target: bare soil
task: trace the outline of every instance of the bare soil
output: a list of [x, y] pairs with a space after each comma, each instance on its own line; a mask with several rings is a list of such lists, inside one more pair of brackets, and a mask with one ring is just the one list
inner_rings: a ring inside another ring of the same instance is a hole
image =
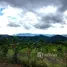
[[22, 67], [22, 65], [18, 64], [11, 64], [4, 62], [2, 63], [0, 63], [0, 67]]

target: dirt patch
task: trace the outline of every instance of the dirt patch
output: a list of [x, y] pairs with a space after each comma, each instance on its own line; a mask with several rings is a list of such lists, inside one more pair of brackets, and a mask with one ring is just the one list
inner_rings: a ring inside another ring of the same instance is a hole
[[22, 65], [18, 64], [11, 64], [7, 63], [3, 62], [5, 63], [0, 63], [0, 67], [22, 67]]

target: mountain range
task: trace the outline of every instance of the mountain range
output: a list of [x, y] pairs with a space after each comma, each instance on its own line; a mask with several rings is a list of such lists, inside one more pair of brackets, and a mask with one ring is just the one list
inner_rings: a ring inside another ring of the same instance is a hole
[[12, 36], [8, 35], [0, 35], [0, 40], [4, 39], [5, 38], [9, 38], [9, 40], [12, 39], [19, 40], [17, 41], [21, 40], [25, 40], [36, 41], [43, 40], [47, 42], [51, 42], [62, 41], [67, 41], [67, 37], [63, 35], [59, 35], [49, 34], [43, 34], [45, 35], [37, 34], [39, 35], [35, 34], [26, 33], [22, 34], [17, 34]]
[[14, 34], [14, 36], [37, 36], [41, 35], [50, 37], [56, 35], [54, 34], [38, 34], [26, 33], [21, 33], [17, 34]]

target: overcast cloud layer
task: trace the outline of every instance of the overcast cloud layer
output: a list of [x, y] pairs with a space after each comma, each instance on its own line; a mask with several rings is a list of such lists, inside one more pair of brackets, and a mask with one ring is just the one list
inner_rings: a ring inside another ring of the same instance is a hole
[[45, 34], [67, 34], [66, 30], [67, 26], [67, 0], [0, 0], [0, 34], [10, 34], [10, 35], [18, 33], [35, 33], [40, 34], [38, 33]]

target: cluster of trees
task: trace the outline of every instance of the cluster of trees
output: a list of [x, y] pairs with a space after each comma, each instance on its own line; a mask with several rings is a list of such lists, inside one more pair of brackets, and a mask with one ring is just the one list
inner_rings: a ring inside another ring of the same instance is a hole
[[[56, 54], [57, 54], [58, 57], [63, 58], [65, 57], [66, 60], [67, 56], [66, 58], [67, 54], [66, 55], [67, 52], [67, 41], [58, 41], [53, 43], [47, 42], [43, 39], [36, 40], [36, 39], [29, 38], [27, 37], [28, 38], [23, 37], [25, 38], [20, 37], [16, 37], [15, 35], [14, 37], [10, 36], [12, 37], [7, 37], [0, 39], [0, 61], [2, 58], [3, 62], [6, 58], [6, 61], [10, 56], [10, 59], [8, 59], [15, 63], [18, 63], [18, 59], [17, 55], [21, 55], [19, 54], [24, 52], [28, 54], [27, 55], [29, 58], [29, 54], [33, 52], [34, 55], [34, 52], [36, 56], [37, 52], [43, 52], [45, 54], [49, 53]], [[32, 54], [31, 56], [33, 56]], [[12, 61], [11, 59], [12, 57]]]

